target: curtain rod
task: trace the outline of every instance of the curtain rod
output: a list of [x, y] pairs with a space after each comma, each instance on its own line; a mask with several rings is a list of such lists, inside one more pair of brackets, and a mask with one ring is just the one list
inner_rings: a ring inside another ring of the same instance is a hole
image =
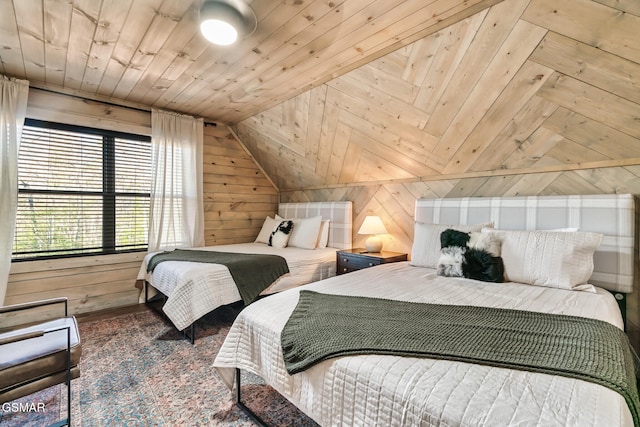
[[[73, 97], [78, 99], [91, 101], [122, 108], [151, 113], [152, 107], [142, 106], [143, 105], [135, 106], [125, 105], [117, 103], [112, 101], [108, 101], [97, 99], [93, 99], [77, 94], [66, 92], [63, 88], [57, 89], [52, 88], [42, 84], [29, 82], [29, 86], [36, 89], [51, 93]], [[204, 121], [204, 126], [212, 126], [217, 127], [218, 124], [216, 122], [212, 122]]]

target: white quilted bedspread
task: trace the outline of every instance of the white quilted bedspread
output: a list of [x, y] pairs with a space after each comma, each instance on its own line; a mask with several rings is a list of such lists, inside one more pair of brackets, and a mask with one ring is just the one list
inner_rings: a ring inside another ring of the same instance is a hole
[[[290, 376], [286, 373], [280, 345], [280, 332], [297, 303], [299, 287], [261, 300], [243, 310], [237, 318], [213, 364], [230, 388], [237, 367], [256, 373], [322, 426], [633, 426], [631, 415], [623, 396], [605, 387], [576, 379], [458, 362], [406, 357], [371, 355], [341, 357], [325, 361], [301, 373]], [[612, 294], [599, 288], [593, 293], [546, 288], [514, 283], [498, 284], [435, 276], [435, 270], [410, 266], [406, 263], [393, 263], [340, 276], [302, 287], [326, 293], [380, 297], [420, 302], [479, 305], [591, 317], [610, 322], [622, 329], [622, 318]]]
[[[231, 274], [226, 266], [217, 264], [176, 261], [166, 261], [158, 264], [152, 273], [146, 273], [147, 262], [155, 253], [148, 253], [144, 259], [138, 277], [144, 280], [168, 297], [163, 310], [178, 330], [184, 329], [198, 319], [218, 307], [241, 300], [241, 298]], [[281, 255], [286, 259], [290, 272], [261, 293], [268, 294], [327, 278], [335, 275], [336, 248], [319, 248], [312, 250], [291, 247], [283, 248], [276, 248], [260, 243], [247, 243], [245, 244], [222, 245], [198, 248], [196, 250], [208, 250], [225, 252]]]

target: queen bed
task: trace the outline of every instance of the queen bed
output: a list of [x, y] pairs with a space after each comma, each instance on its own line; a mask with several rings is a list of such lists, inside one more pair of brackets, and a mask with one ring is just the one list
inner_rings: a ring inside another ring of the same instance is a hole
[[[235, 386], [240, 407], [240, 370], [252, 371], [322, 426], [352, 425], [446, 425], [450, 426], [517, 425], [632, 426], [638, 418], [635, 378], [627, 384], [631, 391], [626, 395], [600, 383], [533, 369], [508, 367], [492, 362], [452, 360], [445, 357], [420, 357], [380, 353], [331, 355], [319, 359], [292, 374], [290, 352], [283, 356], [283, 348], [291, 336], [289, 326], [303, 298], [314, 292], [324, 295], [362, 297], [456, 308], [494, 308], [501, 312], [551, 314], [566, 319], [592, 321], [619, 332], [624, 342], [623, 295], [633, 290], [635, 200], [629, 195], [510, 197], [417, 200], [415, 214], [415, 236], [411, 261], [384, 265], [331, 278], [273, 295], [247, 307], [238, 316], [214, 362], [217, 371], [231, 388]], [[454, 227], [466, 230], [470, 224], [491, 225], [502, 233], [502, 253], [507, 281], [498, 283], [437, 275], [440, 258], [438, 238], [442, 231]], [[456, 339], [443, 331], [434, 330], [443, 342]]]
[[[295, 220], [300, 227], [309, 230], [310, 221], [320, 218], [321, 226], [314, 231], [313, 242], [303, 236], [298, 238], [296, 247], [291, 245], [282, 248], [270, 246], [268, 240], [274, 218], [267, 217], [256, 242], [195, 248], [200, 253], [205, 251], [244, 254], [276, 255], [285, 259], [289, 271], [277, 279], [261, 292], [262, 296], [330, 277], [335, 275], [335, 250], [351, 247], [352, 235], [352, 211], [351, 202], [339, 202], [281, 203], [278, 208], [278, 220], [287, 219]], [[145, 281], [145, 302], [158, 295], [165, 302], [161, 309], [179, 331], [191, 327], [190, 338], [193, 343], [194, 335], [194, 324], [200, 318], [218, 307], [240, 301], [241, 295], [228, 267], [224, 265], [206, 262], [200, 262], [167, 260], [156, 265], [153, 271], [147, 271], [151, 261], [158, 252], [146, 254], [137, 278]], [[324, 230], [324, 243], [320, 242], [320, 236]]]

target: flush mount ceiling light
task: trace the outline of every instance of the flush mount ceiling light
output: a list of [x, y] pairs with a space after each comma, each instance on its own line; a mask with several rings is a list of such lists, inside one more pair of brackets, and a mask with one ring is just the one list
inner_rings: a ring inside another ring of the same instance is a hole
[[200, 10], [200, 28], [201, 32], [206, 39], [215, 44], [222, 45], [232, 45], [239, 37], [245, 37], [253, 33], [257, 26], [257, 21], [256, 16], [251, 8], [243, 0], [206, 0], [203, 4]]

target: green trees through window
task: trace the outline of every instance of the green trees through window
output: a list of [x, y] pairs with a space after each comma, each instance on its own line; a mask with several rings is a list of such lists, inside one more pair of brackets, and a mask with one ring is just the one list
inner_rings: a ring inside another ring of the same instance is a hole
[[32, 120], [27, 120], [23, 130], [18, 163], [19, 194], [13, 256], [14, 260], [59, 256], [113, 253], [146, 249], [151, 181], [151, 148], [150, 137]]

